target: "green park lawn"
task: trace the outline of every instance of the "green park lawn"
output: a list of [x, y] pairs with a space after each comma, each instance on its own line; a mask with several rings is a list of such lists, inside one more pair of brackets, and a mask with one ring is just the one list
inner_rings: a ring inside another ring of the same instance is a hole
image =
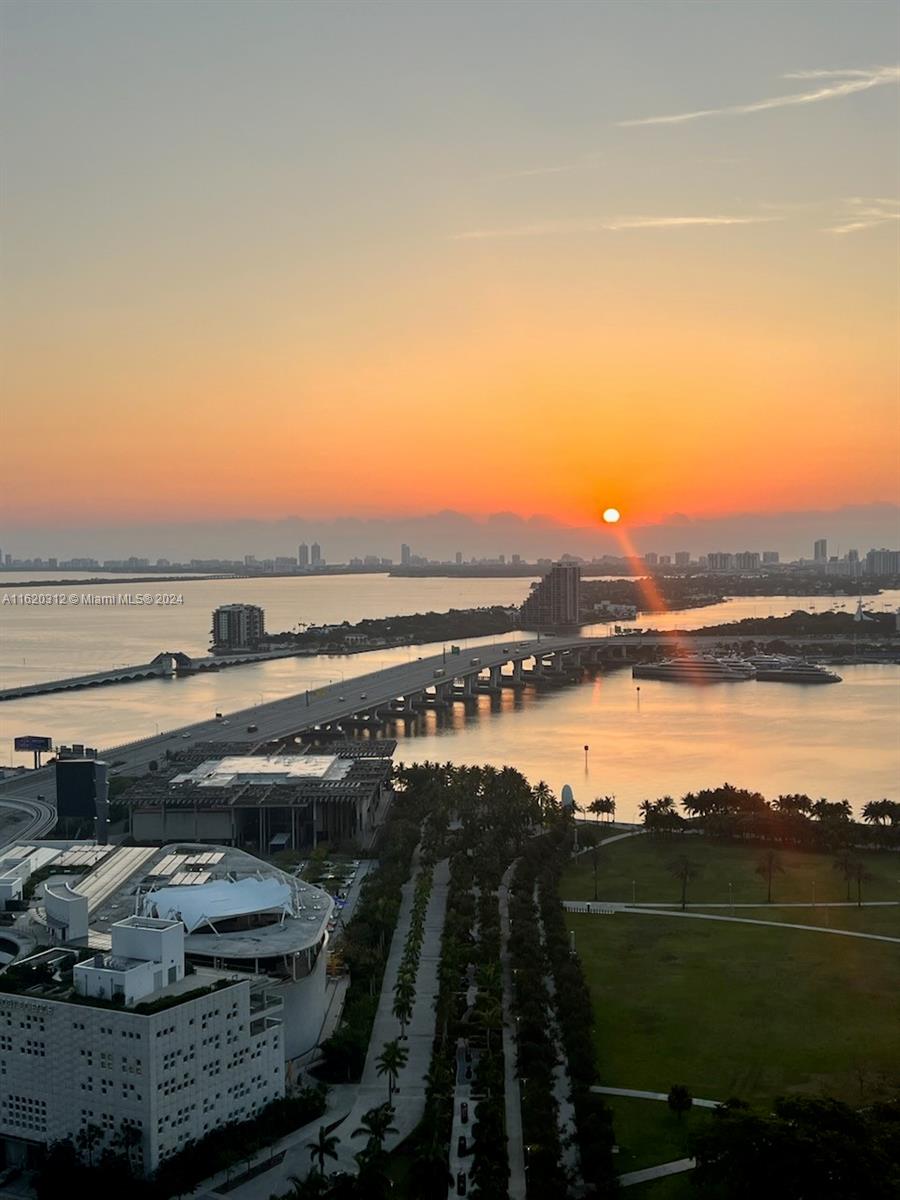
[[[688, 903], [729, 903], [732, 895], [735, 903], [765, 903], [768, 883], [755, 872], [765, 851], [758, 846], [718, 843], [693, 835], [664, 837], [640, 835], [596, 849], [597, 895], [599, 900], [646, 903], [675, 903], [680, 901], [680, 884], [671, 873], [670, 864], [679, 856], [686, 856], [699, 867], [697, 877], [689, 884]], [[773, 901], [812, 903], [814, 888], [816, 901], [847, 901], [847, 888], [843, 873], [834, 867], [834, 855], [794, 850], [777, 851], [783, 872], [774, 874]], [[857, 855], [872, 878], [862, 884], [862, 900], [900, 900], [900, 853], [865, 850]], [[562, 899], [594, 900], [594, 851], [581, 854], [563, 876], [560, 892]], [[855, 885], [851, 887], [851, 899], [856, 901]]]
[[608, 1096], [602, 1098], [613, 1113], [616, 1143], [620, 1149], [616, 1157], [616, 1171], [621, 1174], [642, 1169], [688, 1156], [688, 1137], [699, 1130], [712, 1117], [709, 1110], [694, 1108], [680, 1119], [664, 1102], [642, 1099]]
[[567, 915], [594, 999], [596, 1041], [601, 1082], [607, 1085], [666, 1092], [673, 1083], [685, 1083], [696, 1097], [718, 1100], [735, 1095], [751, 1103], [768, 1105], [781, 1093], [829, 1094], [856, 1104], [880, 1095], [900, 1074], [900, 1025], [897, 1020], [897, 998], [900, 994], [900, 946], [814, 932], [623, 913], [608, 916]]

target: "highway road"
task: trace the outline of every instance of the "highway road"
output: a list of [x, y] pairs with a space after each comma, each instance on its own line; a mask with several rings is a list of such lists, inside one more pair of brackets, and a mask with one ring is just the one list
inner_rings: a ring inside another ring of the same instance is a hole
[[[526, 641], [505, 640], [473, 646], [459, 655], [434, 655], [355, 677], [336, 684], [222, 715], [223, 719], [213, 719], [176, 729], [133, 743], [104, 748], [100, 753], [116, 774], [143, 774], [151, 761], [164, 759], [166, 750], [187, 749], [199, 742], [247, 741], [255, 744], [285, 738], [315, 726], [335, 723], [363, 711], [384, 707], [400, 696], [409, 696], [437, 683], [443, 683], [541, 653], [545, 657], [557, 651], [599, 648], [622, 651], [629, 646], [710, 649], [723, 643], [722, 637], [700, 633], [649, 637], [630, 635], [587, 638], [576, 635], [549, 637]], [[27, 831], [18, 830], [16, 836], [38, 838], [53, 826], [55, 795], [54, 770], [52, 766], [0, 781], [0, 807], [19, 807], [28, 820]], [[822, 638], [790, 638], [793, 645], [821, 642]], [[5, 834], [0, 830], [0, 847]]]
[[[306, 729], [340, 721], [362, 711], [384, 707], [398, 697], [416, 693], [436, 684], [445, 683], [520, 659], [528, 659], [538, 652], [547, 657], [555, 652], [610, 644], [609, 638], [582, 638], [577, 635], [516, 642], [511, 640], [490, 645], [477, 645], [459, 655], [441, 654], [415, 660], [372, 673], [349, 678], [342, 682], [230, 713], [136, 742], [102, 749], [101, 757], [111, 764], [112, 774], [143, 774], [151, 761], [164, 759], [165, 751], [189, 749], [198, 742], [248, 741], [254, 745], [287, 737]], [[10, 840], [41, 837], [55, 822], [55, 776], [53, 765], [0, 781], [0, 807], [21, 810], [28, 826], [16, 828]], [[5, 835], [0, 831], [0, 846]]]

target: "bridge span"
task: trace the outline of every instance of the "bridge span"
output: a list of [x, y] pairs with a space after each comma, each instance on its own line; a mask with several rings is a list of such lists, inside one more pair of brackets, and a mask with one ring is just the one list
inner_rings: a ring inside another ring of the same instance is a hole
[[27, 697], [146, 679], [196, 673], [285, 657], [292, 657], [307, 653], [293, 650], [249, 652], [225, 656], [211, 655], [192, 657], [181, 651], [160, 653], [147, 663], [114, 668], [84, 675], [20, 685], [0, 690], [0, 701], [19, 699]]
[[[104, 748], [101, 752], [115, 774], [144, 774], [151, 762], [198, 743], [247, 741], [250, 747], [281, 743], [307, 732], [357, 726], [376, 728], [385, 720], [410, 716], [427, 707], [437, 707], [474, 699], [479, 693], [526, 685], [553, 686], [577, 680], [586, 666], [627, 659], [630, 647], [674, 649], [673, 636], [622, 635], [602, 637], [583, 637], [576, 635], [523, 640], [510, 639], [472, 646], [460, 654], [437, 654], [347, 679], [342, 682], [226, 714], [221, 718], [195, 723], [136, 742]], [[21, 801], [28, 812], [32, 838], [52, 828], [56, 815], [46, 807], [56, 802], [53, 765], [0, 781], [0, 806], [15, 807]], [[708, 649], [724, 643], [722, 637], [699, 633], [678, 636], [677, 645]], [[796, 646], [824, 639], [789, 639]]]

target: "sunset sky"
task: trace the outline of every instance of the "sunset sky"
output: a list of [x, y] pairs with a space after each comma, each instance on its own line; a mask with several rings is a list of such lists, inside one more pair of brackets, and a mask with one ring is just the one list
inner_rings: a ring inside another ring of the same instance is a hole
[[7, 1], [3, 7], [3, 531], [214, 517], [385, 515], [436, 511], [540, 513], [582, 526], [612, 503], [631, 521], [898, 501], [898, 8], [890, 2], [378, 3], [164, 3]]

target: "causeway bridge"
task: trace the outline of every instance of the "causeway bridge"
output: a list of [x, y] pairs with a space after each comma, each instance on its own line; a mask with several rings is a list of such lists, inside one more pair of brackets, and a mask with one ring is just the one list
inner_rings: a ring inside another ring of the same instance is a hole
[[264, 652], [248, 652], [224, 656], [211, 655], [192, 657], [181, 651], [162, 651], [147, 663], [113, 668], [89, 674], [14, 686], [0, 690], [0, 701], [19, 699], [34, 696], [152, 678], [166, 677], [215, 670], [278, 658], [298, 656], [296, 649]]
[[[549, 688], [575, 682], [592, 666], [627, 662], [631, 647], [683, 648], [686, 643], [699, 650], [722, 646], [722, 637], [699, 633], [674, 639], [670, 636], [618, 635], [610, 637], [552, 636], [519, 640], [514, 637], [490, 644], [473, 645], [459, 654], [437, 654], [387, 668], [173, 730], [135, 742], [103, 748], [100, 755], [110, 763], [112, 774], [144, 774], [151, 762], [199, 743], [246, 741], [249, 747], [289, 745], [299, 734], [340, 729], [377, 728], [387, 720], [413, 716], [424, 709], [476, 701], [478, 695], [533, 684]], [[55, 778], [53, 765], [0, 780], [0, 808], [15, 808], [29, 815], [29, 833], [14, 830], [0, 837], [39, 837], [55, 823]], [[798, 648], [807, 643], [822, 644], [822, 637], [786, 639]]]

